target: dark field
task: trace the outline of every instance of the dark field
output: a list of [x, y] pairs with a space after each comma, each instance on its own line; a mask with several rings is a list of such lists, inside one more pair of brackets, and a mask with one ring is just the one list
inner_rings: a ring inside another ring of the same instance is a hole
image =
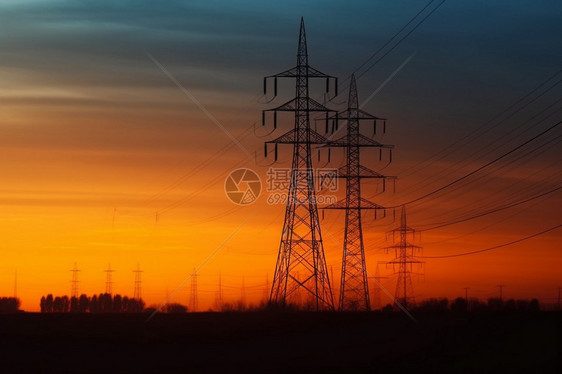
[[146, 324], [147, 315], [75, 314], [32, 314], [0, 315], [0, 373], [54, 372], [85, 373], [372, 373], [561, 373], [561, 313], [457, 315], [451, 313], [415, 315], [419, 323], [415, 323], [402, 314], [360, 313], [261, 313], [227, 313], [159, 314]]

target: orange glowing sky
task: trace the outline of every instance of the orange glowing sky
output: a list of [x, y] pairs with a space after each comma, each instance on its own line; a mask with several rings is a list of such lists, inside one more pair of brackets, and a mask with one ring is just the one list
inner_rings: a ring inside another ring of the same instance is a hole
[[[160, 304], [246, 220], [242, 228], [201, 269], [198, 280], [200, 310], [213, 307], [220, 273], [226, 302], [240, 300], [244, 283], [247, 302], [258, 302], [264, 297], [266, 280], [272, 280], [285, 206], [268, 204], [265, 189], [256, 203], [238, 208], [224, 194], [224, 181], [232, 169], [250, 167], [265, 181], [269, 160], [262, 160], [265, 129], [253, 125], [261, 122], [261, 110], [271, 107], [262, 95], [262, 77], [293, 66], [300, 15], [306, 17], [311, 65], [344, 79], [424, 5], [424, 1], [402, 1], [378, 7], [357, 2], [335, 2], [317, 14], [312, 3], [297, 11], [290, 4], [270, 5], [246, 1], [236, 7], [229, 2], [161, 5], [147, 1], [143, 7], [101, 1], [86, 5], [40, 1], [10, 2], [0, 5], [0, 246], [0, 295], [14, 294], [14, 275], [17, 270], [17, 294], [25, 311], [38, 311], [40, 297], [46, 293], [69, 294], [72, 264], [79, 264], [80, 293], [103, 293], [108, 262], [114, 270], [114, 292], [132, 296], [135, 267], [140, 264], [143, 272], [143, 295], [148, 304]], [[382, 205], [394, 206], [428, 193], [471, 171], [553, 125], [561, 116], [559, 76], [548, 83], [549, 91], [496, 126], [484, 126], [486, 133], [468, 141], [466, 135], [481, 134], [480, 126], [560, 70], [562, 44], [556, 15], [562, 12], [560, 5], [528, 5], [516, 1], [507, 12], [497, 5], [447, 4], [373, 69], [358, 80], [360, 100], [369, 96], [401, 63], [414, 54], [411, 60], [363, 109], [388, 119], [386, 134], [377, 140], [396, 146], [391, 166], [367, 150], [363, 158], [365, 165], [398, 178], [395, 193], [367, 181], [363, 186], [365, 196]], [[468, 286], [470, 295], [484, 299], [498, 294], [497, 284], [505, 284], [504, 297], [536, 298], [551, 304], [562, 281], [561, 230], [514, 245], [473, 256], [427, 260], [415, 282], [416, 299], [460, 296]], [[421, 230], [559, 187], [562, 176], [558, 128], [549, 136], [451, 190], [407, 206], [409, 225]], [[557, 191], [544, 198], [474, 220], [423, 232], [416, 242], [428, 257], [470, 251], [512, 241], [562, 223], [562, 195]], [[368, 272], [374, 276], [377, 263], [392, 259], [382, 248], [391, 244], [384, 233], [399, 224], [390, 217], [376, 220], [367, 212], [364, 222]], [[326, 257], [338, 285], [344, 214], [327, 210], [322, 225]], [[149, 51], [253, 156], [246, 155], [146, 56]], [[393, 269], [379, 265], [384, 287], [394, 294]], [[186, 305], [189, 297], [189, 281], [171, 299]], [[279, 167], [288, 166], [292, 149], [281, 147]], [[295, 90], [289, 84], [280, 86], [279, 104]], [[329, 167], [340, 167], [343, 156], [334, 150]], [[342, 110], [348, 93], [343, 92], [332, 105]], [[460, 143], [440, 156], [435, 154], [461, 138]], [[287, 116], [277, 134], [293, 125]], [[319, 100], [322, 89], [312, 85]]]

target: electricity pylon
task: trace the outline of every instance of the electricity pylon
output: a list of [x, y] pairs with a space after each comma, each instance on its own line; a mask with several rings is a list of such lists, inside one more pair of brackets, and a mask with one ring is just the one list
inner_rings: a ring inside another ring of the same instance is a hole
[[112, 288], [113, 284], [112, 277], [112, 273], [116, 271], [114, 270], [112, 270], [110, 264], [108, 264], [108, 269], [104, 270], [105, 273], [106, 271], [106, 288], [105, 293], [111, 295], [112, 295]]
[[370, 310], [370, 305], [362, 228], [362, 210], [374, 210], [376, 215], [377, 210], [386, 211], [384, 207], [361, 197], [361, 178], [382, 179], [384, 191], [386, 184], [386, 179], [396, 179], [396, 177], [382, 175], [360, 164], [360, 149], [366, 147], [387, 149], [391, 152], [393, 146], [382, 144], [360, 133], [360, 124], [365, 121], [372, 122], [376, 133], [377, 120], [385, 120], [359, 109], [358, 97], [355, 76], [352, 74], [349, 92], [348, 107], [345, 111], [339, 113], [331, 118], [336, 125], [331, 128], [338, 129], [338, 121], [342, 120], [347, 122], [347, 134], [337, 140], [330, 140], [325, 144], [330, 147], [344, 147], [346, 154], [346, 164], [338, 170], [337, 178], [346, 179], [346, 197], [322, 209], [340, 209], [345, 210], [345, 232], [342, 265], [339, 304], [340, 310]]
[[395, 238], [395, 234], [398, 233], [400, 238], [397, 244], [384, 248], [387, 250], [395, 250], [395, 258], [387, 263], [393, 265], [393, 270], [396, 265], [398, 266], [398, 276], [395, 294], [395, 300], [405, 307], [415, 303], [414, 291], [413, 287], [412, 278], [413, 264], [420, 265], [424, 263], [415, 257], [415, 251], [421, 251], [421, 247], [409, 243], [407, 239], [408, 233], [412, 234], [412, 240], [415, 235], [415, 230], [407, 225], [405, 204], [403, 205], [401, 215], [401, 226], [389, 232], [393, 233], [393, 241]]
[[324, 112], [327, 116], [332, 111], [309, 97], [309, 78], [326, 78], [326, 91], [329, 92], [330, 81], [334, 80], [337, 87], [337, 79], [321, 72], [309, 66], [304, 22], [301, 17], [296, 66], [281, 73], [264, 78], [264, 94], [267, 93], [267, 79], [274, 79], [274, 94], [277, 95], [277, 78], [292, 78], [296, 80], [296, 97], [273, 109], [264, 110], [262, 114], [263, 125], [265, 125], [266, 112], [273, 112], [275, 129], [278, 112], [294, 112], [295, 119], [294, 128], [281, 136], [265, 143], [265, 153], [267, 157], [267, 144], [275, 144], [276, 157], [278, 144], [293, 144], [293, 157], [285, 216], [270, 297], [270, 302], [284, 305], [295, 302], [294, 298], [302, 291], [306, 303], [315, 310], [334, 310], [332, 291], [327, 270], [316, 201], [314, 174], [311, 159], [311, 144], [325, 144], [326, 139], [310, 127], [310, 112]]
[[222, 277], [220, 272], [219, 274], [218, 281], [218, 285], [215, 302], [215, 305], [218, 311], [221, 311], [223, 306], [223, 298], [222, 281]]
[[71, 298], [78, 298], [78, 282], [79, 284], [78, 277], [78, 272], [80, 271], [77, 267], [77, 263], [74, 263], [74, 267], [70, 271], [72, 272], [71, 289]]
[[141, 276], [143, 271], [141, 269], [140, 271], [140, 266], [141, 265], [137, 264], [137, 269], [132, 271], [135, 273], [134, 288], [134, 294], [133, 298], [137, 300], [141, 300], [142, 298], [142, 291], [141, 287], [142, 283]]
[[374, 310], [380, 309], [383, 307], [381, 297], [381, 291], [382, 289], [381, 280], [386, 279], [387, 279], [387, 277], [381, 276], [380, 273], [379, 267], [379, 263], [377, 263], [374, 277], [372, 277], [374, 281], [373, 302], [374, 306], [373, 307]]
[[190, 301], [189, 305], [191, 309], [192, 312], [196, 312], [198, 309], [198, 298], [197, 279], [198, 275], [195, 268], [194, 267], [191, 279], [191, 284]]

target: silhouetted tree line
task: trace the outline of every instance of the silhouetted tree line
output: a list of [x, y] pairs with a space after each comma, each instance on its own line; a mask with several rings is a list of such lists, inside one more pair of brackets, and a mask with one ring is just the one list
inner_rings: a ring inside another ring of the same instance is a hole
[[[516, 300], [514, 299], [502, 300], [498, 298], [490, 298], [485, 302], [475, 298], [467, 300], [460, 297], [451, 302], [446, 298], [437, 299], [435, 298], [429, 299], [408, 307], [409, 310], [416, 312], [447, 312], [449, 311], [458, 313], [467, 312], [483, 313], [490, 312], [536, 312], [540, 311], [540, 305], [538, 299], [526, 300]], [[381, 310], [387, 312], [397, 310], [389, 304]]]
[[0, 300], [0, 313], [15, 313], [19, 311], [20, 301], [18, 298], [12, 297], [1, 297]]
[[58, 296], [54, 297], [50, 294], [41, 298], [40, 303], [41, 312], [44, 313], [133, 313], [143, 312], [145, 304], [142, 299], [129, 298], [118, 294], [114, 295], [103, 293], [105, 294], [94, 295], [90, 297], [84, 294], [79, 297]]

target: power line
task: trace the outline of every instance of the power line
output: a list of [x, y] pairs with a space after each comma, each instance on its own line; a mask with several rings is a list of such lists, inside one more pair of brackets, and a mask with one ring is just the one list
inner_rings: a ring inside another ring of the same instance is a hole
[[[562, 70], [558, 70], [557, 72], [542, 82], [532, 90], [517, 100], [506, 108], [478, 127], [477, 129], [445, 147], [426, 160], [416, 164], [402, 171], [405, 172], [414, 169], [418, 171], [428, 166], [420, 168], [418, 166], [429, 162], [450, 149], [458, 149], [457, 145], [465, 140], [466, 140], [484, 128], [489, 129], [488, 125], [489, 125], [494, 121], [502, 116], [517, 105], [522, 102], [559, 74], [562, 72]], [[516, 113], [541, 97], [549, 91], [561, 81], [559, 81], [528, 103], [525, 104], [510, 115], [494, 125], [491, 128], [497, 127], [511, 117]], [[477, 137], [482, 135], [480, 133]], [[437, 160], [443, 159], [442, 157]], [[473, 141], [475, 138], [469, 141]]]
[[465, 256], [480, 253], [497, 249], [519, 243], [547, 233], [558, 229], [562, 227], [562, 224], [560, 224], [555, 226], [537, 233], [506, 243], [487, 248], [473, 251], [455, 254], [450, 255], [436, 256], [418, 256], [421, 258], [448, 258]]
[[485, 216], [494, 213], [514, 207], [535, 200], [553, 193], [562, 189], [562, 185], [546, 192], [542, 193], [520, 201], [500, 207], [492, 209], [482, 213], [478, 214], [465, 218], [446, 223], [443, 223], [429, 228], [418, 230], [421, 231], [428, 231], [460, 223]]
[[[377, 55], [387, 46], [400, 34], [422, 13], [435, 1], [431, 0], [413, 17], [397, 32], [382, 46], [376, 51], [364, 62], [357, 68], [352, 73], [356, 73], [361, 69], [371, 60]], [[345, 79], [348, 80], [349, 78]]]
[[404, 40], [412, 33], [432, 15], [446, 0], [443, 0], [434, 8], [418, 23], [404, 36], [385, 53], [365, 70], [357, 76], [357, 79], [361, 78], [364, 75], [383, 59], [399, 45]]
[[550, 127], [532, 138], [524, 142], [516, 147], [505, 153], [493, 160], [489, 162], [467, 174], [431, 192], [425, 194], [415, 199], [409, 201], [403, 204], [408, 205], [426, 198], [435, 194], [459, 182], [464, 180], [482, 170], [513, 153], [518, 150], [542, 136], [549, 132], [561, 124], [562, 124], [562, 121], [560, 121]]

